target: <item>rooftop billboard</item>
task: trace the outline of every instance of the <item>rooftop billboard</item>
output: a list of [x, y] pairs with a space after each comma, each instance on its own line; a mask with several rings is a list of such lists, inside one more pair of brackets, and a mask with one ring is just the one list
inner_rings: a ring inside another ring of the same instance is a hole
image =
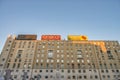
[[42, 35], [41, 38], [41, 40], [61, 40], [61, 36], [59, 35]]

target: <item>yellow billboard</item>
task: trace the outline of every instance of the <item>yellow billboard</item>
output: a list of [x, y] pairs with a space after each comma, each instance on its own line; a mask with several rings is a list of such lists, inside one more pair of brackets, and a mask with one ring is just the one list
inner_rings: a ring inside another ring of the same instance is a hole
[[88, 40], [88, 37], [84, 35], [68, 35], [68, 40], [78, 41], [83, 40]]

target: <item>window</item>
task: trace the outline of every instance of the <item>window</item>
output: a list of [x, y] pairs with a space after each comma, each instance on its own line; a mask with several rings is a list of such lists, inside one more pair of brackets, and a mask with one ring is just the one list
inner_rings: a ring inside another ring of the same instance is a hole
[[53, 78], [52, 74], [50, 77], [51, 78]]
[[78, 68], [80, 68], [80, 64], [78, 64]]
[[55, 60], [51, 60], [51, 63], [55, 62], [53, 61]]
[[79, 76], [79, 79], [82, 79], [82, 76]]
[[48, 58], [53, 58], [53, 50], [48, 50]]
[[7, 67], [8, 69], [10, 64], [8, 62]]
[[57, 63], [59, 63], [59, 59], [57, 59]]
[[86, 77], [88, 76], [84, 76], [84, 79], [88, 78]]
[[17, 68], [21, 67], [20, 66], [20, 63], [19, 62]]
[[47, 64], [49, 61], [49, 59], [47, 59]]
[[61, 72], [64, 72], [64, 70], [61, 70]]
[[25, 62], [24, 67], [25, 69], [27, 66]]
[[104, 70], [101, 70], [102, 73], [104, 73]]
[[37, 63], [40, 61], [37, 59], [36, 62]]
[[17, 75], [14, 75], [15, 80], [17, 77]]
[[16, 64], [14, 62], [13, 67], [14, 69], [16, 65]]
[[110, 78], [110, 75], [106, 76], [109, 78]]
[[59, 53], [59, 50], [57, 50], [57, 53]]
[[119, 70], [116, 70], [117, 73], [119, 73]]
[[72, 69], [74, 69], [74, 64], [72, 64]]
[[92, 77], [94, 76], [90, 76], [90, 79], [94, 78]]
[[105, 71], [108, 73], [108, 70]]
[[64, 68], [64, 64], [61, 64], [61, 68]]
[[79, 73], [81, 73], [81, 70], [78, 70]]
[[114, 70], [111, 71], [114, 72]]
[[41, 72], [42, 72], [42, 70], [38, 71]]
[[48, 77], [49, 76], [45, 76], [46, 80]]
[[77, 50], [77, 58], [82, 58], [82, 53], [81, 55], [82, 51], [81, 50]]
[[70, 70], [68, 70], [68, 73], [70, 73]]
[[88, 63], [90, 63], [90, 60], [87, 60]]
[[83, 70], [83, 74], [84, 73], [87, 71]]
[[82, 63], [84, 63], [84, 60], [82, 60]]
[[48, 70], [45, 71], [48, 72]]
[[99, 78], [97, 77], [99, 76], [95, 75], [95, 79]]
[[73, 76], [73, 79], [75, 79], [75, 76]]
[[41, 64], [43, 62], [42, 58], [41, 60]]
[[50, 72], [53, 72], [53, 70], [50, 70]]
[[105, 78], [105, 75], [103, 75], [103, 78]]
[[2, 61], [5, 61], [5, 58], [3, 58]]
[[19, 62], [21, 62], [21, 59], [19, 59]]
[[70, 61], [73, 63], [74, 63], [74, 60]]
[[69, 77], [68, 75], [68, 79], [71, 79], [70, 75]]
[[82, 58], [82, 55], [80, 54], [76, 56], [78, 57], [76, 58]]

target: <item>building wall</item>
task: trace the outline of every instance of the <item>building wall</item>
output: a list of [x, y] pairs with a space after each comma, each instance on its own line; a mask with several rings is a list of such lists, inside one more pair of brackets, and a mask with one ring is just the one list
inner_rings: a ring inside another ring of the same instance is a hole
[[25, 78], [26, 76], [26, 80], [29, 80], [31, 77], [37, 80], [37, 78], [39, 78], [43, 80], [119, 80], [120, 76], [120, 46], [118, 42], [119, 41], [104, 41], [98, 40], [99, 41], [92, 40], [84, 41], [80, 41], [60, 40], [19, 40], [12, 37], [8, 37], [7, 39], [1, 55], [0, 56], [0, 74], [2, 75], [6, 75], [6, 70], [12, 70], [11, 75], [14, 80], [22, 80], [24, 76]]

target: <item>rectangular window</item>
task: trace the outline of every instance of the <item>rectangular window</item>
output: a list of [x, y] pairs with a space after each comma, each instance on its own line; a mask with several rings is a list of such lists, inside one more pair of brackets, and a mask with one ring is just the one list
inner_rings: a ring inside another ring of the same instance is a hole
[[53, 58], [53, 50], [48, 50], [48, 58]]

